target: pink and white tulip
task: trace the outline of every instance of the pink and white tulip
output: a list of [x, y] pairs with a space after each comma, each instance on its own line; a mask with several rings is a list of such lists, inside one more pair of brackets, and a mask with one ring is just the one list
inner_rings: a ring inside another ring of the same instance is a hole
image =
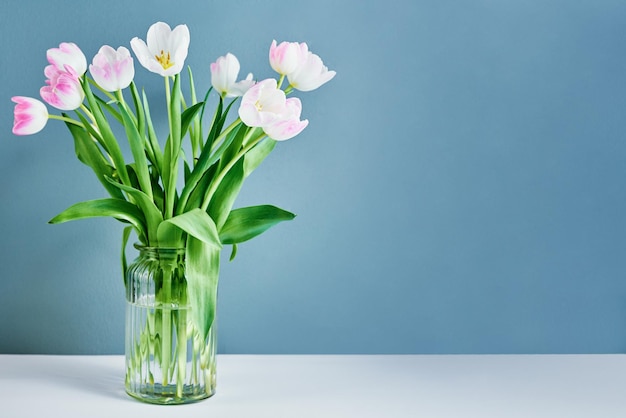
[[296, 98], [286, 99], [285, 93], [277, 87], [277, 81], [274, 79], [267, 79], [258, 83], [252, 87], [244, 94], [239, 110], [239, 115], [244, 124], [251, 127], [261, 127], [266, 134], [271, 138], [279, 141], [289, 139], [300, 133], [308, 124], [308, 120], [300, 121], [301, 109], [302, 109], [300, 100]]
[[300, 120], [300, 118], [302, 107], [300, 100], [297, 98], [290, 98], [286, 100], [284, 111], [275, 121], [263, 127], [263, 131], [267, 134], [267, 136], [277, 141], [282, 141], [292, 138], [300, 133], [308, 124], [308, 120]]
[[45, 68], [44, 72], [47, 78], [46, 85], [40, 89], [40, 95], [45, 102], [54, 107], [61, 110], [74, 110], [81, 106], [84, 99], [84, 92], [80, 83], [76, 75], [71, 72], [61, 71], [53, 65], [50, 65]]
[[169, 25], [163, 22], [157, 22], [150, 27], [147, 34], [147, 43], [136, 37], [131, 40], [131, 47], [142, 66], [152, 72], [159, 74], [164, 77], [176, 75], [182, 71], [187, 54], [190, 41], [190, 35], [187, 25], [178, 25], [172, 30]]
[[34, 134], [42, 130], [48, 122], [48, 112], [44, 103], [36, 99], [22, 96], [16, 96], [11, 99], [16, 104], [14, 110], [14, 123], [12, 131], [14, 135], [29, 135]]
[[112, 92], [123, 89], [129, 86], [134, 77], [134, 65], [133, 60], [128, 49], [122, 46], [116, 50], [108, 45], [104, 45], [94, 57], [92, 63], [89, 67], [90, 72], [95, 82], [103, 89], [107, 91]]
[[306, 60], [301, 63], [294, 71], [287, 75], [290, 85], [296, 89], [302, 91], [309, 91], [314, 90], [332, 79], [336, 73], [335, 71], [328, 71], [328, 69], [323, 63], [320, 57], [310, 52], [308, 52]]
[[72, 73], [78, 77], [82, 76], [87, 71], [87, 61], [85, 56], [78, 46], [73, 43], [61, 43], [58, 48], [54, 48], [48, 49], [47, 54], [48, 62], [60, 71]]
[[281, 42], [279, 45], [274, 39], [270, 47], [269, 56], [270, 65], [275, 71], [282, 75], [288, 75], [292, 73], [307, 60], [308, 52], [308, 47], [306, 43], [288, 42]]
[[250, 72], [244, 80], [237, 82], [237, 78], [240, 70], [240, 64], [237, 58], [233, 54], [229, 53], [225, 56], [219, 57], [216, 61], [210, 65], [211, 77], [211, 81], [213, 88], [219, 92], [222, 96], [231, 97], [239, 97], [246, 93], [247, 90], [254, 85], [253, 76]]
[[266, 79], [256, 84], [252, 87], [243, 95], [241, 104], [238, 112], [241, 119], [247, 126], [254, 127], [263, 127], [277, 120], [284, 111], [285, 107], [286, 97], [284, 92], [277, 88], [277, 81], [274, 79]]

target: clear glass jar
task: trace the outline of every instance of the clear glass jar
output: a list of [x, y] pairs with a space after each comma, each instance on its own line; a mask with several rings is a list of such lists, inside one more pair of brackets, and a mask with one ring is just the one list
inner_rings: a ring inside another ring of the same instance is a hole
[[126, 278], [126, 336], [125, 340], [126, 366], [125, 388], [129, 395], [145, 402], [160, 404], [176, 404], [192, 402], [214, 395], [216, 384], [216, 327], [214, 322], [207, 337], [204, 341], [191, 322], [190, 307], [187, 301], [187, 283], [185, 277], [185, 249], [135, 246], [139, 251], [139, 256], [128, 268]]

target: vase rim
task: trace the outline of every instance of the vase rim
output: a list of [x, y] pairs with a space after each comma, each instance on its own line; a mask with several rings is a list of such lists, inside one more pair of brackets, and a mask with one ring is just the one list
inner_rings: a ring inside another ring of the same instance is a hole
[[133, 246], [140, 252], [151, 252], [170, 253], [177, 252], [175, 253], [183, 252], [184, 254], [185, 248], [183, 247], [159, 246], [146, 245], [139, 243], [135, 243]]

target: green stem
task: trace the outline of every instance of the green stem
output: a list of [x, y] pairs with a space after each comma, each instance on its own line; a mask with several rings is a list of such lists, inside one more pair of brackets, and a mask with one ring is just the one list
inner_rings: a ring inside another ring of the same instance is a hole
[[225, 138], [241, 121], [241, 120], [242, 119], [238, 118], [230, 124], [227, 128], [222, 131], [218, 137], [214, 140], [212, 144], [211, 151], [212, 153], [218, 147]]
[[168, 385], [169, 366], [170, 368], [172, 327], [171, 320], [171, 296], [172, 278], [173, 270], [171, 266], [167, 265], [163, 267], [163, 279], [161, 291], [162, 323], [162, 335], [161, 360], [162, 382], [163, 386]]
[[132, 113], [129, 108], [124, 98], [121, 90], [117, 90], [115, 93], [116, 98], [117, 100], [124, 108], [130, 114]]
[[[221, 182], [228, 172], [242, 157], [262, 140], [266, 137], [264, 134], [251, 141], [240, 150], [224, 167], [217, 176], [212, 182], [203, 201], [201, 208], [204, 211], [206, 211], [211, 200], [214, 194], [219, 186]], [[245, 143], [247, 138], [244, 138], [244, 143]], [[254, 130], [250, 131], [254, 133]]]
[[92, 78], [87, 78], [88, 83], [94, 86], [101, 92], [111, 99], [111, 100], [115, 100], [115, 98], [113, 94], [99, 86]]
[[94, 124], [96, 123], [95, 119], [91, 111], [83, 104], [82, 105], [81, 103], [80, 108], [89, 118]]
[[186, 375], [187, 351], [187, 312], [184, 310], [178, 310], [177, 321], [176, 325], [177, 331], [177, 352], [178, 356], [177, 361], [177, 377], [176, 381], [177, 385], [177, 395], [182, 398], [183, 394], [183, 388]]
[[[191, 194], [197, 186], [201, 179], [203, 174], [211, 166], [207, 163], [212, 159], [206, 157], [204, 160], [206, 166], [202, 166], [202, 162], [194, 168], [191, 176], [182, 191], [179, 201], [177, 214], [181, 214], [185, 209], [188, 200]], [[238, 117], [234, 122], [229, 125], [215, 140], [212, 147], [211, 152], [215, 151], [217, 144], [220, 144], [226, 137], [241, 121]], [[200, 162], [204, 159], [200, 157]]]
[[58, 120], [73, 124], [74, 125], [81, 127], [84, 127], [83, 124], [71, 118], [67, 117], [60, 116], [56, 115], [49, 114], [48, 117], [50, 119]]
[[[174, 198], [176, 184], [172, 180], [172, 167], [173, 165], [171, 159], [174, 154], [172, 150], [173, 147], [170, 147], [170, 154], [166, 161], [169, 165], [167, 173], [168, 173], [167, 185], [164, 191], [165, 193], [166, 212], [164, 218], [171, 218], [173, 214]], [[171, 144], [174, 140], [173, 135], [171, 108], [171, 96], [169, 76], [164, 77], [168, 119], [168, 125], [170, 128], [170, 135], [169, 140]]]

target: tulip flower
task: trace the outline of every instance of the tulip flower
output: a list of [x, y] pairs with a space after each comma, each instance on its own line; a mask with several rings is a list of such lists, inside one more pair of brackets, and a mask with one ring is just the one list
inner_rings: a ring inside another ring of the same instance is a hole
[[300, 100], [297, 98], [288, 98], [285, 103], [285, 108], [282, 114], [273, 122], [263, 127], [263, 131], [271, 138], [277, 141], [281, 141], [289, 139], [299, 134], [308, 124], [308, 120], [300, 121], [300, 117], [302, 108]]
[[123, 89], [129, 86], [134, 76], [134, 67], [133, 60], [128, 49], [124, 47], [120, 47], [116, 50], [105, 44], [94, 57], [93, 62], [89, 67], [90, 72], [97, 84], [103, 89], [107, 91], [112, 92]]
[[241, 104], [239, 110], [239, 115], [241, 119], [247, 126], [254, 127], [261, 127], [269, 137], [278, 141], [290, 139], [301, 132], [308, 124], [308, 120], [300, 121], [301, 110], [302, 108], [300, 100], [296, 98], [286, 99], [285, 93], [277, 87], [277, 81], [274, 79], [267, 79], [258, 83], [252, 87], [243, 95]]
[[282, 75], [288, 75], [292, 73], [301, 65], [306, 61], [308, 54], [308, 47], [306, 43], [288, 42], [282, 42], [277, 45], [277, 43], [274, 39], [270, 47], [269, 56], [270, 65], [275, 71]]
[[22, 96], [16, 96], [11, 99], [16, 104], [14, 110], [14, 123], [12, 131], [14, 135], [29, 135], [34, 134], [42, 130], [45, 126], [48, 119], [48, 112], [44, 103], [36, 99]]
[[210, 65], [211, 77], [211, 82], [214, 89], [218, 91], [222, 95], [228, 97], [238, 97], [243, 95], [254, 84], [252, 73], [248, 74], [245, 80], [237, 82], [240, 66], [238, 59], [233, 54], [230, 53], [217, 59], [218, 60]]
[[328, 69], [323, 63], [320, 57], [310, 52], [308, 52], [306, 60], [301, 63], [292, 73], [288, 74], [288, 79], [291, 86], [300, 91], [310, 91], [316, 89], [333, 78], [337, 72], [333, 71], [328, 71]]
[[286, 97], [284, 92], [277, 88], [277, 81], [274, 79], [266, 79], [254, 85], [243, 95], [241, 104], [238, 112], [241, 119], [247, 126], [254, 127], [261, 127], [266, 126], [280, 118], [281, 114], [285, 111], [285, 107]]
[[58, 48], [52, 48], [47, 51], [47, 58], [50, 64], [57, 68], [60, 71], [69, 72], [79, 77], [85, 73], [87, 69], [87, 61], [85, 56], [77, 45], [73, 43], [61, 43]]
[[164, 77], [179, 74], [183, 68], [185, 60], [187, 56], [190, 39], [189, 31], [187, 25], [178, 25], [172, 30], [169, 25], [163, 22], [157, 22], [150, 27], [147, 34], [147, 43], [136, 37], [131, 40], [131, 46], [141, 65], [150, 71], [159, 74]]
[[54, 65], [50, 65], [45, 68], [44, 72], [47, 78], [46, 82], [47, 86], [40, 88], [40, 94], [44, 101], [56, 108], [62, 110], [75, 110], [82, 104], [84, 97], [84, 93], [77, 77], [70, 72], [60, 71]]

